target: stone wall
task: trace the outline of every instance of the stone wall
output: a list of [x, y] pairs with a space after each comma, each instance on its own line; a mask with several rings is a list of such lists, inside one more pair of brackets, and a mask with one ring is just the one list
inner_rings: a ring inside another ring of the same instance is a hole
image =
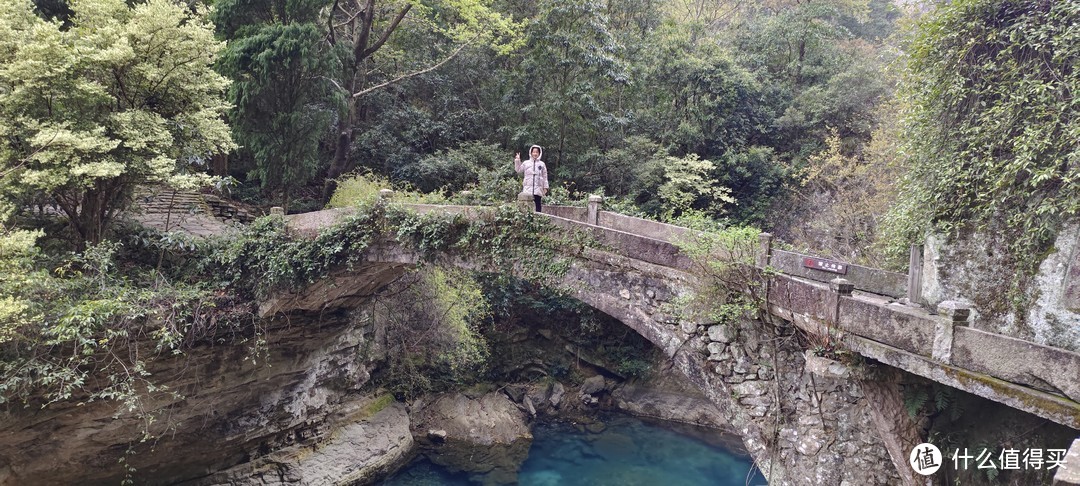
[[[979, 234], [950, 238], [939, 235], [929, 235], [923, 248], [922, 300], [932, 308], [942, 301], [953, 300], [972, 303], [975, 311], [972, 327], [1073, 351], [1080, 351], [1080, 224], [1074, 222], [1063, 227], [1050, 251], [1040, 264], [1038, 274], [1024, 285], [1024, 295], [1009, 296], [1009, 287], [1017, 276], [1001, 236]], [[1017, 313], [1012, 297], [1023, 297], [1025, 311]]]
[[777, 327], [752, 319], [743, 319], [739, 323], [704, 326], [687, 349], [675, 356], [675, 361], [720, 407], [743, 438], [747, 449], [772, 485], [832, 484], [843, 485], [898, 484], [901, 480], [873, 420], [872, 409], [859, 382], [845, 370], [817, 375], [807, 370], [807, 360], [791, 328], [783, 324]]

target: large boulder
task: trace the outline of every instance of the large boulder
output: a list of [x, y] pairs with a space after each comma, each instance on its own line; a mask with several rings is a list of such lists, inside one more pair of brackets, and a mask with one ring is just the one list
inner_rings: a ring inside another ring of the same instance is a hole
[[469, 473], [472, 480], [488, 485], [508, 484], [517, 483], [517, 471], [526, 458], [533, 438], [525, 415], [505, 394], [493, 392], [474, 399], [464, 394], [454, 393], [436, 396], [430, 403], [413, 411], [413, 433], [431, 461], [454, 471], [463, 471]]

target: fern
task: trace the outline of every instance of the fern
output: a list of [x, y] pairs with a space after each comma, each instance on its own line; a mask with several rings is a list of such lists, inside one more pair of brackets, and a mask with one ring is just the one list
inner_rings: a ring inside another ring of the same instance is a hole
[[909, 416], [909, 417], [913, 418], [917, 417], [918, 413], [926, 403], [929, 398], [928, 394], [925, 389], [919, 388], [912, 391], [906, 391], [903, 400], [903, 405]]
[[934, 403], [937, 412], [942, 412], [949, 408], [954, 403], [954, 398], [950, 389], [943, 387], [935, 387], [934, 394]]
[[964, 413], [964, 409], [960, 401], [953, 400], [951, 405], [950, 412], [949, 416], [951, 421], [955, 421], [959, 419]]

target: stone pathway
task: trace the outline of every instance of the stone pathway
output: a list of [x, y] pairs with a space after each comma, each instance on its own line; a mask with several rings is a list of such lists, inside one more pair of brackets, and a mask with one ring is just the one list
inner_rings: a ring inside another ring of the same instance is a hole
[[199, 193], [187, 191], [176, 191], [170, 188], [157, 186], [141, 188], [137, 193], [132, 209], [128, 212], [128, 216], [144, 225], [163, 231], [182, 231], [201, 237], [224, 233], [229, 230], [230, 225], [218, 218], [204, 197]]

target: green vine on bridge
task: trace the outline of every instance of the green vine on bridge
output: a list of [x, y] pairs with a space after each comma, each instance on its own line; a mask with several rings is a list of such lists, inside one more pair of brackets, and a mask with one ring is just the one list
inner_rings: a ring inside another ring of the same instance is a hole
[[713, 228], [696, 225], [691, 221], [683, 221], [690, 223], [694, 231], [677, 243], [679, 248], [694, 261], [697, 273], [703, 276], [694, 296], [693, 309], [701, 317], [710, 322], [729, 324], [740, 318], [753, 315], [765, 306], [765, 283], [760, 270], [754, 267], [755, 259], [760, 231], [750, 227]]
[[543, 284], [554, 284], [568, 269], [573, 258], [591, 244], [588, 236], [558, 228], [542, 218], [510, 206], [494, 207], [471, 219], [463, 215], [438, 212], [419, 214], [406, 208], [380, 203], [363, 203], [341, 222], [325, 229], [312, 239], [291, 236], [282, 218], [262, 218], [248, 228], [240, 237], [228, 241], [217, 255], [216, 264], [234, 289], [257, 298], [264, 298], [275, 290], [296, 290], [311, 284], [337, 270], [359, 264], [371, 245], [382, 239], [392, 238], [407, 249], [414, 251], [426, 262], [452, 265], [455, 258], [466, 261], [480, 271], [506, 273]]

